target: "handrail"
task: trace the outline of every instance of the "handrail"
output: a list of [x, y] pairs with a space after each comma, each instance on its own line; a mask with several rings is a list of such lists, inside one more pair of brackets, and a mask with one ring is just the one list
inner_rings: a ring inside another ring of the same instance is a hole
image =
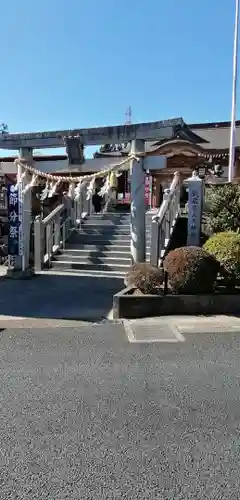
[[176, 172], [169, 189], [165, 191], [164, 198], [157, 214], [153, 216], [151, 227], [151, 238], [150, 261], [152, 265], [157, 266], [161, 263], [164, 258], [167, 251], [172, 233], [180, 212], [180, 191], [181, 185], [179, 172]]
[[45, 226], [46, 225], [52, 221], [58, 214], [61, 214], [65, 207], [65, 206], [66, 205], [62, 204], [58, 206], [52, 211], [52, 212], [43, 219], [42, 218], [42, 222]]
[[47, 263], [50, 267], [52, 258], [56, 253], [64, 247], [65, 243], [68, 239], [71, 232], [76, 228], [81, 228], [82, 221], [91, 211], [91, 200], [86, 200], [86, 193], [82, 193], [82, 196], [77, 200], [66, 199], [66, 203], [63, 203], [53, 209], [53, 211], [43, 219], [39, 215], [34, 222], [34, 265], [36, 271], [40, 271]]
[[160, 207], [158, 213], [153, 216], [152, 220], [157, 222], [161, 224], [163, 218], [169, 206], [174, 195], [175, 191], [179, 186], [180, 180], [180, 174], [179, 172], [175, 172], [174, 177], [172, 181], [169, 189], [167, 189], [164, 195], [165, 198], [164, 198]]
[[34, 265], [36, 271], [40, 271], [46, 264], [51, 265], [51, 260], [54, 254], [60, 250], [65, 244], [65, 242], [68, 238], [71, 230], [75, 229], [76, 222], [74, 202], [72, 203], [62, 204], [58, 206], [48, 215], [43, 219], [39, 216], [37, 216], [34, 222]]
[[47, 232], [46, 243], [46, 248], [47, 252], [44, 256], [44, 264], [51, 267], [51, 258], [61, 249], [65, 249], [65, 244], [68, 238], [69, 238], [69, 234], [72, 228], [72, 218], [69, 216], [58, 226], [51, 231]]

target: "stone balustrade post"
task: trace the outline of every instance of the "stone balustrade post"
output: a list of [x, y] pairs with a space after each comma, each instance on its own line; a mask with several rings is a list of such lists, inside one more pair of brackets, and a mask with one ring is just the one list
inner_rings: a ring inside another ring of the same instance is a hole
[[158, 267], [159, 259], [159, 252], [160, 240], [159, 242], [160, 233], [158, 220], [153, 219], [151, 223], [151, 237], [150, 256], [150, 261], [151, 265]]
[[35, 271], [40, 271], [43, 269], [44, 259], [44, 228], [43, 223], [40, 216], [37, 216], [34, 222], [34, 263]]
[[54, 223], [54, 246], [56, 247], [60, 247], [61, 237], [61, 218], [60, 214], [59, 214]]

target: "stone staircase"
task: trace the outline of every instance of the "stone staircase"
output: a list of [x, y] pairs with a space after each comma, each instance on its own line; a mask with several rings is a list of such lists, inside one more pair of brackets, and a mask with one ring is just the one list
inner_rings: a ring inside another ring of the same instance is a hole
[[83, 222], [81, 228], [73, 232], [64, 251], [52, 262], [52, 267], [62, 271], [69, 271], [88, 276], [124, 278], [125, 275], [131, 263], [130, 246], [130, 213], [109, 213], [94, 214]]
[[[116, 213], [110, 212], [103, 214], [94, 214], [83, 222], [81, 228], [73, 232], [66, 247], [61, 254], [56, 255], [52, 263], [53, 270], [64, 272], [76, 273], [80, 275], [102, 277], [123, 278], [131, 265], [130, 240], [130, 213]], [[146, 260], [149, 260], [150, 250], [150, 225], [152, 214], [146, 214]]]

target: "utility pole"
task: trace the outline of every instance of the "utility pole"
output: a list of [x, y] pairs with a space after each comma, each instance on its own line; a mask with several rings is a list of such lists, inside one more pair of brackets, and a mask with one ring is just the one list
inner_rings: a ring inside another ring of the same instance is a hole
[[238, 42], [239, 20], [239, 0], [236, 0], [235, 15], [235, 25], [234, 36], [233, 59], [233, 70], [232, 93], [232, 102], [231, 123], [230, 136], [229, 157], [228, 180], [231, 183], [234, 177], [235, 161], [236, 139], [236, 95], [237, 89], [238, 55]]

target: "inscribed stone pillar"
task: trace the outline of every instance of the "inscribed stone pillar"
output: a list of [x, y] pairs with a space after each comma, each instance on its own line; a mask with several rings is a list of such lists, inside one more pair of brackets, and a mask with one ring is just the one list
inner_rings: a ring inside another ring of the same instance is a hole
[[203, 197], [203, 183], [201, 179], [195, 173], [191, 178], [187, 179], [188, 191], [188, 223], [187, 246], [200, 246], [201, 224], [202, 211]]

